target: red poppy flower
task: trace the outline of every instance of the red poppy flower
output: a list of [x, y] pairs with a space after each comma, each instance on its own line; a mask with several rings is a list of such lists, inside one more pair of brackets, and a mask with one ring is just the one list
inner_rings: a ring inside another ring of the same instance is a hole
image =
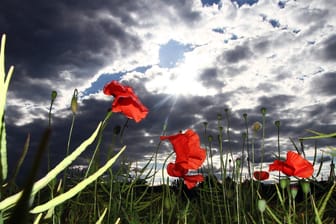
[[277, 171], [275, 170], [281, 171], [288, 176], [293, 176], [305, 178], [311, 177], [314, 171], [313, 165], [307, 160], [301, 156], [299, 154], [292, 151], [288, 151], [287, 153], [287, 157], [285, 161], [276, 160], [271, 164], [269, 166], [269, 171]]
[[253, 174], [254, 178], [258, 180], [265, 180], [269, 178], [269, 173], [266, 171], [255, 171]]
[[173, 146], [174, 150], [176, 154], [176, 158], [175, 163], [169, 163], [167, 167], [167, 171], [170, 176], [179, 177], [184, 178], [185, 183], [189, 189], [195, 186], [197, 182], [203, 181], [203, 175], [187, 175], [189, 169], [198, 169], [203, 163], [206, 157], [206, 151], [200, 147], [200, 143], [199, 136], [192, 130], [188, 129], [185, 133], [180, 133], [175, 135], [169, 136], [161, 136], [160, 139], [163, 140], [169, 140]]
[[133, 119], [137, 122], [139, 122], [147, 116], [148, 110], [141, 102], [137, 96], [134, 92], [132, 88], [128, 86], [124, 86], [115, 80], [113, 80], [105, 85], [103, 89], [104, 94], [114, 96], [114, 100], [112, 104], [112, 112], [120, 112], [124, 114], [127, 118]]

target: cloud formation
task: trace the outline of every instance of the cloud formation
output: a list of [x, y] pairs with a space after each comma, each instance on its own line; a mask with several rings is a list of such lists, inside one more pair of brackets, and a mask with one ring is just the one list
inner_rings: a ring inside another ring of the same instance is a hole
[[[47, 121], [51, 90], [57, 90], [58, 94], [53, 110], [53, 139], [50, 148], [54, 163], [64, 157], [71, 114], [69, 106], [73, 90], [79, 89], [79, 108], [72, 141], [72, 149], [89, 135], [104, 116], [111, 103], [111, 98], [103, 95], [101, 89], [108, 80], [116, 79], [132, 87], [150, 111], [146, 120], [138, 124], [129, 121], [122, 143], [129, 145], [125, 154], [131, 161], [143, 161], [156, 151], [164, 125], [168, 135], [193, 127], [202, 137], [202, 144], [207, 144], [207, 136], [203, 136], [205, 122], [209, 123], [207, 135], [217, 136], [218, 114], [222, 114], [222, 124], [225, 131], [229, 124], [230, 136], [225, 134], [224, 146], [241, 156], [242, 134], [246, 129], [243, 114], [248, 113], [248, 125], [261, 120], [260, 108], [267, 107], [265, 145], [265, 160], [270, 163], [277, 149], [277, 131], [273, 121], [280, 120], [281, 150], [294, 149], [289, 137], [296, 139], [307, 134], [306, 128], [328, 133], [334, 131], [336, 106], [334, 97], [336, 46], [334, 4], [327, 0], [303, 2], [293, 1], [203, 1], [197, 0], [141, 1], [83, 1], [79, 3], [66, 1], [48, 2], [36, 0], [33, 5], [15, 0], [5, 0], [0, 10], [0, 21], [1, 33], [7, 33], [6, 65], [15, 65], [15, 70], [10, 87], [6, 117], [8, 133], [8, 146], [12, 163], [17, 159], [27, 133], [32, 134], [31, 158]], [[117, 125], [124, 126], [125, 118], [119, 114], [114, 114], [104, 136], [105, 153], [112, 144], [108, 136], [113, 136], [113, 128]], [[162, 161], [170, 149], [166, 144], [159, 149]], [[262, 147], [259, 135], [256, 145], [257, 152]], [[314, 142], [306, 142], [307, 151], [313, 146]], [[321, 141], [321, 148], [329, 143]], [[115, 148], [122, 146], [119, 141]], [[214, 150], [219, 148], [215, 143]], [[228, 123], [226, 115], [230, 118]]]

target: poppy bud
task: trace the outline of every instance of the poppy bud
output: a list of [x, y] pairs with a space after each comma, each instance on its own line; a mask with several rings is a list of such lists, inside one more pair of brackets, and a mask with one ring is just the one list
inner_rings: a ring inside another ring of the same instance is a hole
[[294, 184], [290, 186], [290, 190], [292, 198], [295, 199], [297, 195], [298, 191], [298, 188], [297, 184]]
[[174, 198], [165, 197], [164, 200], [164, 205], [167, 210], [171, 210], [174, 206], [175, 203]]
[[285, 178], [280, 179], [280, 187], [283, 189], [285, 189], [289, 184], [290, 181], [287, 177]]
[[256, 132], [260, 130], [262, 126], [262, 124], [261, 123], [257, 121], [258, 122], [254, 122], [252, 126], [252, 130]]
[[275, 126], [279, 128], [280, 126], [280, 121], [278, 120], [274, 122]]
[[72, 97], [71, 104], [71, 109], [74, 115], [75, 114], [76, 114], [78, 108], [78, 104], [77, 102], [78, 96], [77, 98], [78, 94], [78, 90], [76, 89], [75, 89]]
[[258, 208], [261, 213], [263, 213], [265, 211], [266, 207], [266, 201], [263, 199], [259, 199], [258, 202]]
[[301, 181], [301, 187], [304, 194], [307, 195], [310, 191], [310, 182], [308, 181], [303, 180], [305, 181]]
[[243, 117], [246, 121], [247, 117], [247, 113], [244, 113], [243, 116]]
[[247, 138], [247, 133], [245, 132], [242, 133], [242, 138], [245, 139]]
[[222, 120], [222, 115], [223, 114], [219, 113], [217, 115], [217, 120]]
[[260, 110], [263, 116], [264, 115], [265, 115], [267, 111], [268, 110], [264, 107], [262, 108], [260, 109], [262, 110]]
[[213, 136], [211, 135], [208, 136], [208, 141], [211, 142], [213, 141]]
[[57, 93], [54, 89], [51, 94], [51, 100], [54, 101], [55, 100], [57, 96]]
[[204, 127], [207, 128], [208, 124], [208, 122], [203, 122]]

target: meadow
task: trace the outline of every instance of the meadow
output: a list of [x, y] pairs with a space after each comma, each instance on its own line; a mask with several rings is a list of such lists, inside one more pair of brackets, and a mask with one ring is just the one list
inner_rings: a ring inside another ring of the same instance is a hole
[[[49, 118], [49, 125], [44, 131], [33, 163], [23, 187], [17, 186], [16, 179], [22, 170], [20, 169], [29, 148], [29, 137], [28, 137], [13, 173], [8, 170], [5, 118], [6, 99], [11, 77], [14, 71], [13, 65], [5, 72], [5, 34], [1, 41], [0, 66], [0, 116], [2, 120], [0, 128], [1, 143], [0, 148], [0, 223], [116, 223], [182, 223], [242, 223], [246, 224], [275, 223], [303, 224], [314, 223], [336, 223], [336, 197], [334, 173], [325, 181], [317, 181], [321, 169], [314, 172], [313, 167], [317, 162], [316, 158], [320, 149], [315, 150], [314, 162], [306, 160], [303, 145], [297, 146], [293, 140], [293, 147], [296, 151], [287, 152], [287, 158], [283, 159], [278, 150], [277, 157], [269, 170], [259, 170], [254, 164], [254, 147], [253, 136], [260, 131], [264, 137], [267, 108], [260, 108], [260, 122], [249, 124], [247, 113], [241, 117], [247, 129], [242, 131], [242, 154], [247, 153], [252, 156], [248, 161], [248, 179], [243, 172], [243, 165], [240, 159], [231, 160], [233, 152], [223, 146], [224, 139], [230, 142], [230, 126], [223, 127], [222, 122], [229, 110], [224, 110], [224, 114], [218, 114], [217, 136], [207, 135], [207, 121], [204, 122], [204, 133], [199, 133], [189, 130], [170, 136], [162, 135], [155, 151], [144, 167], [138, 170], [134, 176], [129, 161], [118, 160], [128, 146], [121, 147], [116, 154], [110, 153], [104, 165], [99, 162], [99, 154], [102, 149], [103, 133], [107, 125], [113, 125], [111, 119], [114, 113], [122, 113], [129, 119], [139, 122], [146, 117], [148, 110], [141, 102], [132, 89], [115, 82], [108, 83], [103, 90], [106, 95], [112, 95], [114, 100], [111, 109], [101, 121], [97, 120], [97, 128], [78, 147], [70, 152], [69, 144], [64, 146], [67, 156], [54, 167], [49, 167], [46, 175], [37, 181], [37, 176], [44, 154], [49, 155], [48, 144], [52, 128], [51, 121], [53, 104], [57, 96], [57, 91], [51, 91]], [[94, 151], [87, 169], [81, 170], [68, 168], [88, 147], [94, 145]], [[158, 168], [158, 152], [163, 141], [171, 142], [171, 154], [166, 158], [162, 168]], [[70, 143], [78, 108], [77, 101], [78, 93], [75, 89], [71, 100], [72, 122], [68, 138]], [[326, 133], [309, 130], [311, 136], [300, 139], [301, 142], [335, 137], [336, 133]], [[166, 168], [169, 175], [177, 178], [173, 181], [164, 178], [159, 186], [154, 184], [155, 177], [162, 175]], [[215, 167], [212, 148], [214, 143], [219, 146], [220, 168]], [[279, 175], [274, 184], [266, 184], [270, 171]], [[124, 127], [115, 128], [112, 138], [121, 137], [124, 133]], [[282, 127], [280, 121], [274, 121], [274, 128], [278, 130]], [[333, 161], [335, 149], [329, 146]], [[201, 143], [199, 135], [207, 141]], [[119, 162], [118, 170], [112, 168]], [[329, 169], [335, 169], [332, 161]], [[234, 168], [228, 173], [229, 165]]]

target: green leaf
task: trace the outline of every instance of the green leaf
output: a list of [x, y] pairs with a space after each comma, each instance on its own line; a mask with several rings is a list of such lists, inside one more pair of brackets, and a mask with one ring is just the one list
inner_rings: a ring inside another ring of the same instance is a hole
[[97, 220], [96, 224], [101, 224], [106, 214], [107, 210], [107, 208], [105, 208], [102, 214], [98, 220]]
[[1, 139], [0, 157], [1, 161], [0, 162], [1, 178], [0, 183], [1, 183], [6, 180], [8, 171], [7, 156], [6, 139], [6, 135], [5, 124], [4, 120], [2, 120], [2, 124], [0, 136], [1, 136], [0, 141]]
[[336, 137], [336, 132], [327, 134], [315, 131], [309, 129], [305, 130], [311, 133], [315, 134], [315, 136], [303, 137], [299, 139], [303, 140], [310, 140], [317, 139], [332, 138]]
[[30, 212], [34, 214], [43, 212], [62, 203], [67, 200], [74, 196], [81, 191], [86, 187], [93, 182], [100, 176], [109, 169], [125, 149], [126, 147], [125, 145], [114, 157], [106, 162], [104, 166], [103, 166], [93, 174], [86, 178], [70, 189], [66, 192], [57, 196], [51, 200], [41, 205], [37, 206], [30, 211]]

